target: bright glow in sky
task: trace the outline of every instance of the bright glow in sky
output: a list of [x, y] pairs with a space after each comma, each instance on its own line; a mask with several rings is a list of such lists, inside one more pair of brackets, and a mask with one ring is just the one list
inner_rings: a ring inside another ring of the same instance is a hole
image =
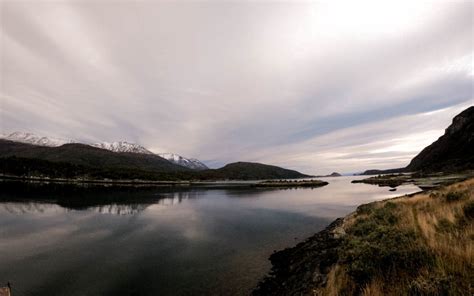
[[303, 3], [238, 2], [78, 1], [4, 1], [0, 1], [0, 132], [26, 131], [49, 136], [91, 141], [111, 141], [124, 140], [138, 143], [156, 152], [173, 152], [189, 157], [196, 157], [213, 167], [240, 160], [275, 164], [314, 174], [360, 171], [371, 168], [389, 168], [405, 166], [416, 153], [440, 136], [456, 114], [474, 103], [473, 88], [473, 3], [468, 1], [329, 1]]

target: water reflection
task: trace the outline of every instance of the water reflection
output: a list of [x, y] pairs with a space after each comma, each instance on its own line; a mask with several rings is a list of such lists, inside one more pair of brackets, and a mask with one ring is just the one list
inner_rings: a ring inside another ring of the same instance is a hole
[[174, 205], [180, 203], [184, 200], [197, 197], [198, 193], [186, 188], [129, 187], [80, 186], [67, 184], [24, 183], [16, 182], [0, 182], [0, 209], [7, 212], [19, 214], [32, 213], [42, 213], [75, 210], [90, 210], [99, 213], [123, 215], [137, 214], [154, 204], [166, 206]]
[[12, 281], [17, 295], [245, 295], [269, 269], [268, 256], [275, 250], [291, 246], [326, 226], [329, 222], [354, 210], [357, 205], [375, 200], [417, 191], [417, 187], [401, 186], [395, 194], [382, 188], [365, 184], [350, 184], [351, 178], [332, 178], [329, 185], [321, 188], [281, 190], [277, 189], [223, 188], [83, 188], [31, 186], [0, 184], [0, 282]]

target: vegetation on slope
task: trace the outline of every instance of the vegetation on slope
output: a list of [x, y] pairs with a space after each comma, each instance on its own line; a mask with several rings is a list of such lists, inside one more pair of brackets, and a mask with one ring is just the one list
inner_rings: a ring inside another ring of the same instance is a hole
[[59, 162], [88, 167], [111, 169], [128, 169], [143, 170], [157, 172], [181, 172], [190, 170], [172, 163], [156, 155], [149, 154], [129, 153], [119, 153], [82, 144], [67, 144], [57, 147], [49, 147], [39, 146], [3, 140], [0, 140], [0, 155], [4, 158], [13, 156], [21, 158], [25, 158], [43, 160], [53, 162]]
[[290, 170], [275, 166], [257, 163], [245, 162], [235, 162], [227, 165], [219, 169], [200, 171], [200, 178], [205, 179], [213, 179], [250, 180], [273, 179], [288, 179], [310, 177], [310, 176], [301, 173], [293, 170]]
[[428, 193], [423, 193], [410, 197], [402, 197], [360, 206], [355, 213], [295, 247], [272, 255], [273, 271], [271, 276], [264, 280], [255, 292], [256, 295], [274, 294], [289, 295], [457, 295], [474, 295], [474, 269], [474, 178]]
[[172, 163], [156, 155], [132, 153], [118, 153], [81, 144], [68, 144], [57, 147], [45, 147], [13, 142], [0, 139], [0, 173], [5, 175], [59, 178], [118, 179], [165, 180], [247, 180], [270, 179], [287, 179], [309, 177], [296, 171], [274, 166], [256, 163], [240, 162], [229, 164], [219, 169], [211, 169], [199, 171], [192, 170]]
[[64, 162], [56, 162], [39, 159], [18, 157], [14, 157], [0, 158], [0, 174], [11, 176], [24, 177], [63, 179], [75, 179], [98, 180], [106, 179], [119, 180], [145, 180], [149, 181], [172, 180], [188, 180], [194, 178], [194, 172], [182, 171], [161, 172], [144, 170], [127, 167], [107, 167], [87, 166]]
[[327, 295], [353, 294], [372, 295], [472, 295], [473, 291], [471, 285], [474, 281], [474, 231], [472, 210], [474, 206], [474, 180], [472, 180], [431, 193], [419, 194], [411, 198], [400, 198], [389, 201], [380, 202], [360, 207], [355, 216], [347, 221], [345, 226], [347, 235], [343, 239], [339, 263], [331, 270], [327, 287], [322, 291]]

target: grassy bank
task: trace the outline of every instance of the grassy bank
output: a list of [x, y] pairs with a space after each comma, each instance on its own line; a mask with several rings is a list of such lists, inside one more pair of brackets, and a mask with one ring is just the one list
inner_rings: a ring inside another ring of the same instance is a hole
[[305, 295], [474, 295], [474, 267], [474, 178], [434, 190], [407, 197], [401, 197], [360, 206], [356, 212], [344, 218], [342, 222], [334, 224], [323, 232], [294, 247], [272, 255], [273, 273], [262, 282], [254, 294]]

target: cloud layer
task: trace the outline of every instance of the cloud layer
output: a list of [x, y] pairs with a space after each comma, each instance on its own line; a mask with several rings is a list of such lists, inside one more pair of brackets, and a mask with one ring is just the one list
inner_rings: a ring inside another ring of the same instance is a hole
[[373, 168], [403, 167], [418, 151], [441, 135], [453, 116], [473, 103], [473, 2], [442, 2], [417, 4], [407, 0], [381, 4], [377, 1], [318, 3], [263, 3], [193, 2], [181, 3], [85, 1], [37, 2], [3, 1], [0, 5], [1, 21], [0, 66], [1, 132], [20, 130], [46, 135], [92, 141], [126, 140], [140, 143], [155, 152], [169, 151], [201, 159], [213, 167], [237, 160], [266, 162], [298, 169], [308, 173], [350, 172]]

